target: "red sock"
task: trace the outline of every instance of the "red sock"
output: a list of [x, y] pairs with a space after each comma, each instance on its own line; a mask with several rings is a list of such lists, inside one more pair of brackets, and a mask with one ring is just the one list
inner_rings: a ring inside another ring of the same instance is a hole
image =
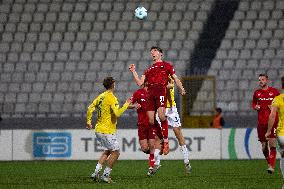
[[168, 123], [167, 119], [163, 121], [161, 121], [162, 133], [163, 137], [166, 143], [168, 139]]
[[268, 147], [266, 145], [266, 147], [263, 151], [263, 153], [268, 164], [270, 164], [269, 153]]
[[149, 157], [149, 167], [154, 167], [155, 159], [154, 158], [154, 154], [150, 154]]
[[270, 147], [269, 163], [273, 168], [275, 166], [276, 156], [276, 147]]

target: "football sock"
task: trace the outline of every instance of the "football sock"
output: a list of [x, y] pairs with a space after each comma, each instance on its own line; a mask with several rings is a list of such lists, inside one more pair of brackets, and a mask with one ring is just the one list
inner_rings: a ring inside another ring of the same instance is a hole
[[149, 167], [154, 167], [155, 159], [154, 158], [154, 154], [150, 154], [149, 157]]
[[160, 150], [159, 149], [155, 149], [154, 154], [155, 161], [155, 165], [160, 165]]
[[282, 175], [283, 179], [284, 177], [284, 158], [282, 157], [281, 156], [280, 163], [280, 167]]
[[164, 140], [164, 142], [168, 142], [168, 123], [167, 119], [163, 121], [161, 121], [162, 133]]
[[99, 173], [102, 168], [102, 165], [99, 163], [97, 163], [95, 171], [96, 174]]
[[106, 177], [109, 177], [110, 173], [111, 173], [112, 169], [107, 166], [108, 167], [105, 167], [103, 175]]
[[267, 146], [263, 151], [263, 153], [268, 164], [270, 164], [269, 159], [269, 151]]
[[269, 158], [270, 160], [269, 161], [270, 165], [274, 168], [276, 159], [276, 147], [270, 147], [270, 153]]
[[184, 163], [187, 164], [189, 163], [189, 153], [187, 148], [186, 145], [182, 145], [184, 146], [180, 146], [181, 150], [182, 154], [183, 152]]

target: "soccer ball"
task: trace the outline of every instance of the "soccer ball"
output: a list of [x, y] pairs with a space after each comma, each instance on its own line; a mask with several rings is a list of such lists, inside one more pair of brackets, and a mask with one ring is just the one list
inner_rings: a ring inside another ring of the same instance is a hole
[[143, 18], [144, 20], [147, 16], [147, 9], [143, 8], [145, 7], [140, 6], [136, 8], [135, 11], [135, 17], [142, 20]]

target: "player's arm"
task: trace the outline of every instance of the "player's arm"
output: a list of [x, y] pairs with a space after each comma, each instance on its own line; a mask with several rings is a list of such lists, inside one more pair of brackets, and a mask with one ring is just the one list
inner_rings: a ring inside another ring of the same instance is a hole
[[186, 92], [181, 81], [180, 80], [174, 73], [172, 76], [172, 77], [178, 88], [181, 94], [181, 95], [185, 95], [186, 93]]
[[268, 128], [266, 133], [265, 136], [266, 138], [269, 137], [269, 136], [271, 133], [272, 128], [274, 124], [278, 109], [278, 107], [274, 106], [271, 107], [271, 112], [269, 116], [268, 124]]
[[258, 101], [254, 93], [252, 103], [251, 105], [254, 110], [259, 110], [260, 108], [260, 104], [259, 106]]
[[174, 80], [170, 79], [169, 80], [167, 85], [167, 89], [171, 89], [174, 88]]
[[121, 108], [120, 109], [117, 101], [117, 100], [115, 101], [114, 99], [112, 104], [111, 102], [111, 108], [116, 117], [120, 117], [127, 109], [130, 103], [131, 103], [131, 99], [129, 97]]
[[139, 76], [137, 72], [136, 73], [135, 65], [134, 64], [130, 64], [129, 69], [131, 71], [135, 81], [138, 86], [142, 86], [144, 83], [145, 79], [145, 75], [142, 75], [140, 79]]
[[89, 129], [93, 128], [92, 123], [93, 111], [94, 113], [97, 102], [97, 97], [89, 106], [87, 110], [87, 114], [86, 117], [87, 121], [87, 125], [86, 128]]

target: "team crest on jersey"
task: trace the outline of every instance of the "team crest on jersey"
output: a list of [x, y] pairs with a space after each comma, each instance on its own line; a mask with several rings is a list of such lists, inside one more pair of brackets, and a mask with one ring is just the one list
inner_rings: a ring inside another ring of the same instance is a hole
[[261, 96], [261, 93], [257, 93], [257, 96]]
[[268, 94], [271, 96], [274, 94], [271, 92]]

